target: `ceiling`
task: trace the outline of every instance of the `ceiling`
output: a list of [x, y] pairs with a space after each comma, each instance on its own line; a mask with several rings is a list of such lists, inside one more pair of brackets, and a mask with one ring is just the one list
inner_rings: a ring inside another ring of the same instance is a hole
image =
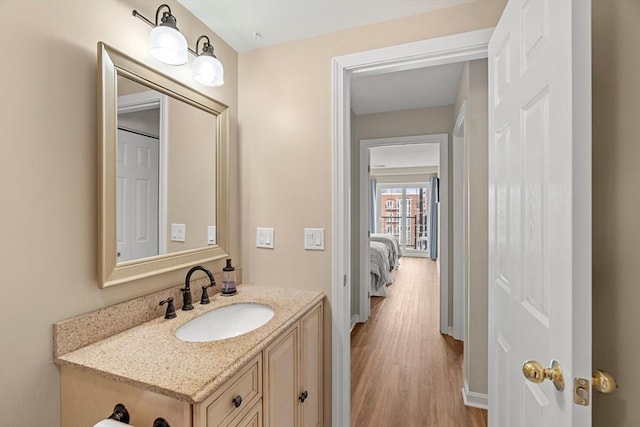
[[356, 115], [450, 105], [454, 104], [464, 65], [464, 63], [455, 63], [363, 77], [351, 78], [351, 108]]
[[[241, 52], [271, 45], [315, 36], [369, 24], [417, 14], [470, 2], [475, 0], [207, 0], [177, 0], [208, 26], [237, 51]], [[351, 102], [352, 111], [358, 115], [454, 104], [463, 64], [459, 63], [356, 78], [352, 79]]]
[[209, 27], [236, 51], [240, 52], [290, 41], [302, 39], [365, 25], [422, 13], [437, 9], [446, 8], [473, 1], [471, 0], [284, 0], [177, 0]]

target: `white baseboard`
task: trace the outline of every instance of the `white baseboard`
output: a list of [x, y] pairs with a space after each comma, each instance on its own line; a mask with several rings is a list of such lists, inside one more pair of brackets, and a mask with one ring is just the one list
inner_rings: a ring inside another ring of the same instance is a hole
[[350, 327], [350, 331], [352, 331], [359, 319], [359, 315], [357, 314], [356, 314], [351, 317]]
[[488, 395], [480, 393], [474, 392], [469, 391], [467, 382], [465, 380], [464, 386], [461, 391], [464, 403], [467, 406], [488, 410], [489, 409], [488, 400]]
[[446, 327], [441, 329], [440, 333], [446, 335], [453, 337], [453, 328], [449, 326]]

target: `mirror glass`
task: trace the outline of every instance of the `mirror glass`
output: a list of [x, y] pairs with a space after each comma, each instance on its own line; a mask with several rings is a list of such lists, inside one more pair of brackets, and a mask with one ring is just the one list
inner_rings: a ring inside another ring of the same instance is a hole
[[100, 184], [99, 213], [99, 273], [101, 288], [228, 256], [228, 199], [227, 184], [228, 111], [226, 106], [100, 42], [98, 48], [99, 70]]
[[118, 107], [117, 122], [117, 176], [116, 199], [117, 263], [198, 248], [216, 244], [216, 117], [210, 113], [169, 96], [124, 76], [118, 75], [117, 80]]

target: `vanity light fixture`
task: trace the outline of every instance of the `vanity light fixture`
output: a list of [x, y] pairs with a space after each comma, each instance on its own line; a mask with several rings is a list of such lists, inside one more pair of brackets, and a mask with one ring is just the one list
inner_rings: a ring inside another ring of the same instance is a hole
[[[150, 48], [149, 52], [155, 59], [166, 64], [173, 65], [182, 65], [188, 62], [188, 45], [185, 37], [178, 29], [176, 25], [176, 18], [172, 15], [170, 7], [166, 4], [162, 4], [156, 11], [155, 24], [150, 21], [134, 9], [133, 16], [138, 17], [154, 27], [150, 34]], [[160, 11], [164, 8], [168, 9], [162, 13], [162, 17], [160, 19]]]
[[[196, 52], [197, 56], [194, 60], [192, 66], [192, 72], [194, 80], [199, 83], [206, 86], [215, 87], [222, 86], [224, 83], [224, 71], [221, 63], [214, 54], [214, 49], [206, 35], [203, 35], [198, 38], [196, 45]], [[202, 52], [198, 54], [200, 41], [204, 39], [207, 40], [203, 43]]]
[[[140, 19], [152, 27], [150, 38], [151, 43], [150, 54], [159, 61], [170, 65], [182, 65], [188, 62], [188, 51], [196, 56], [192, 65], [192, 74], [195, 81], [203, 85], [211, 87], [218, 87], [224, 85], [224, 71], [222, 63], [215, 56], [213, 47], [208, 36], [203, 35], [198, 38], [196, 44], [196, 52], [189, 48], [185, 37], [176, 27], [176, 18], [172, 15], [170, 7], [163, 3], [156, 11], [155, 24], [136, 10], [132, 10], [132, 15]], [[158, 24], [159, 15], [162, 8], [166, 8], [162, 15]], [[201, 53], [199, 51], [199, 44], [204, 39]]]

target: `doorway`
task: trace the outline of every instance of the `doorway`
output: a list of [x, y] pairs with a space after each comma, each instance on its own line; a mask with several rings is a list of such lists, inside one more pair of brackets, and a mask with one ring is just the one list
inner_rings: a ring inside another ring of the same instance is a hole
[[398, 47], [385, 48], [372, 52], [359, 53], [333, 59], [334, 97], [334, 148], [333, 152], [334, 166], [333, 198], [333, 239], [335, 246], [332, 255], [333, 266], [332, 273], [332, 312], [334, 320], [332, 335], [333, 353], [332, 392], [333, 414], [332, 425], [349, 425], [350, 413], [350, 350], [348, 346], [350, 327], [350, 298], [349, 273], [351, 266], [350, 229], [350, 204], [351, 148], [349, 143], [351, 134], [350, 123], [350, 100], [349, 89], [351, 76], [361, 73], [387, 72], [483, 58], [487, 58], [487, 45], [493, 29], [487, 29], [414, 43]]
[[[439, 234], [438, 241], [432, 240], [438, 247], [437, 267], [439, 272], [440, 304], [440, 332], [451, 334], [449, 323], [450, 298], [449, 283], [449, 177], [448, 134], [430, 134], [404, 137], [397, 137], [366, 139], [360, 140], [358, 144], [359, 156], [359, 183], [351, 182], [352, 191], [359, 195], [358, 200], [360, 217], [369, 219], [360, 220], [354, 228], [358, 235], [353, 244], [357, 245], [358, 280], [352, 280], [352, 298], [358, 298], [357, 313], [350, 312], [350, 328], [357, 322], [366, 322], [369, 316], [370, 306], [369, 280], [370, 276], [370, 233], [386, 233], [386, 226], [390, 225], [391, 231], [398, 230], [398, 238], [402, 237], [405, 243], [411, 243], [411, 229], [402, 228], [405, 236], [400, 236], [401, 218], [397, 214], [398, 210], [388, 210], [379, 203], [371, 203], [377, 199], [373, 194], [370, 178], [374, 176], [380, 179], [380, 189], [376, 188], [376, 197], [381, 192], [383, 186], [400, 191], [400, 199], [402, 204], [402, 193], [406, 194], [407, 181], [411, 181], [418, 177], [426, 183], [431, 176], [439, 176], [439, 203], [433, 207], [437, 207], [439, 220], [430, 227]], [[380, 148], [396, 150], [390, 157], [396, 157], [395, 161], [386, 160], [392, 167], [383, 172], [381, 167], [382, 163], [375, 158], [371, 159], [371, 151]], [[405, 149], [411, 154], [426, 158], [423, 163], [411, 162], [407, 168], [399, 167], [407, 162], [396, 158]], [[370, 220], [379, 218], [382, 212], [390, 214], [391, 218], [385, 218], [376, 225]], [[419, 195], [420, 186], [409, 184], [409, 188], [416, 189]], [[397, 207], [398, 196], [390, 200]], [[371, 212], [371, 205], [375, 205], [377, 214]], [[425, 167], [416, 171], [415, 165], [419, 164]], [[412, 208], [417, 207], [417, 202], [413, 202]], [[434, 256], [436, 251], [431, 251]]]

